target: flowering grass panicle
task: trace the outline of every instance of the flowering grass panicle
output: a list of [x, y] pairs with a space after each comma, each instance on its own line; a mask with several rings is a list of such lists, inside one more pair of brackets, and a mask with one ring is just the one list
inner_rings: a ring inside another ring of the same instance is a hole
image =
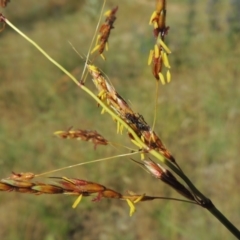
[[[206, 209], [211, 213], [232, 233], [240, 239], [240, 231], [222, 214], [218, 210], [210, 200], [198, 190], [178, 164], [176, 160], [170, 152], [165, 146], [163, 142], [154, 129], [154, 123], [152, 127], [145, 121], [144, 116], [132, 109], [127, 102], [118, 92], [99, 68], [92, 63], [88, 54], [82, 75], [83, 77], [86, 69], [91, 76], [94, 84], [98, 92], [97, 94], [85, 85], [86, 79], [77, 80], [74, 76], [52, 58], [39, 46], [32, 40], [17, 28], [6, 18], [0, 12], [0, 22], [9, 26], [17, 32], [35, 47], [50, 61], [67, 75], [76, 84], [78, 88], [90, 95], [102, 109], [102, 113], [107, 112], [117, 124], [117, 133], [123, 133], [125, 130], [131, 141], [137, 148], [126, 154], [118, 155], [119, 156], [129, 156], [135, 154], [139, 154], [140, 161], [132, 160], [148, 172], [156, 179], [160, 180], [179, 193], [184, 199], [173, 198], [158, 196], [149, 196], [145, 194], [137, 194], [131, 191], [124, 194], [96, 182], [77, 178], [59, 177], [51, 176], [47, 182], [41, 180], [37, 181], [36, 178], [74, 166], [70, 166], [40, 174], [26, 173], [13, 173], [8, 177], [0, 180], [0, 191], [9, 192], [27, 193], [36, 195], [45, 194], [55, 194], [72, 195], [77, 197], [72, 206], [74, 208], [78, 205], [83, 197], [94, 196], [93, 201], [99, 201], [103, 198], [121, 200], [126, 201], [130, 209], [130, 217], [136, 211], [135, 207], [136, 203], [158, 199], [164, 199], [184, 202], [197, 205]], [[165, 37], [169, 29], [166, 25], [166, 0], [157, 0], [155, 10], [150, 18], [150, 22], [153, 26], [153, 31], [156, 41], [150, 53], [148, 63], [152, 68], [153, 75], [157, 82], [157, 86], [159, 86], [159, 79], [163, 85], [171, 81], [170, 67], [168, 56], [171, 52], [165, 42]], [[96, 54], [95, 57], [99, 55], [105, 60], [103, 52], [108, 49], [108, 43], [111, 31], [118, 11], [118, 6], [105, 13], [106, 18], [104, 24], [100, 27], [96, 42], [96, 46], [88, 51]], [[96, 131], [80, 129], [74, 130], [70, 128], [66, 131], [56, 131], [54, 134], [60, 138], [65, 139], [74, 139], [94, 143], [94, 149], [98, 145], [109, 145], [110, 142]], [[6, 7], [8, 1], [0, 0], [0, 7]], [[101, 161], [100, 159], [91, 162]]]

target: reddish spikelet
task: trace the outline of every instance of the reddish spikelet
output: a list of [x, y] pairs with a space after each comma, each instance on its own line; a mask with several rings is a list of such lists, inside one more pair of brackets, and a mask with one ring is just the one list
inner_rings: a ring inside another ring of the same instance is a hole
[[64, 187], [64, 188], [74, 192], [76, 192], [80, 194], [85, 194], [85, 196], [90, 195], [94, 193], [97, 193], [97, 196], [91, 201], [100, 201], [102, 197], [107, 198], [121, 198], [122, 195], [114, 190], [108, 189], [104, 186], [100, 184], [97, 183], [84, 180], [72, 178], [71, 179], [65, 178], [61, 178], [65, 181], [60, 181], [60, 185], [61, 183]]
[[102, 24], [99, 30], [99, 34], [97, 37], [97, 41], [96, 46], [92, 51], [91, 53], [96, 52], [94, 51], [98, 50], [99, 54], [105, 59], [103, 55], [102, 54], [106, 47], [107, 50], [107, 45], [108, 41], [111, 31], [114, 27], [113, 25], [116, 19], [116, 16], [115, 16], [118, 9], [118, 7], [116, 7], [109, 11], [108, 11], [105, 13], [106, 17], [104, 24]]
[[29, 181], [20, 180], [6, 179], [2, 179], [1, 182], [4, 183], [5, 183], [14, 187], [19, 188], [30, 188], [34, 186], [35, 186], [35, 184]]
[[0, 182], [0, 191], [13, 191], [14, 189], [14, 187], [5, 183]]
[[111, 189], [105, 189], [102, 193], [102, 197], [109, 198], [119, 199], [122, 198], [122, 194], [119, 193]]
[[161, 177], [165, 169], [162, 168], [162, 167], [151, 160], [144, 160], [144, 165], [153, 176], [159, 179], [161, 179]]
[[[110, 106], [134, 131], [144, 142], [149, 148], [158, 151], [167, 158], [173, 162], [175, 162], [174, 158], [164, 145], [160, 139], [156, 134], [156, 133], [152, 131], [150, 127], [145, 121], [142, 115], [135, 113], [134, 112], [127, 103], [116, 91], [113, 86], [108, 83], [101, 72], [96, 66], [87, 64], [87, 67], [89, 72], [92, 76], [95, 84], [99, 92], [100, 99], [105, 100]], [[132, 140], [133, 138], [130, 133], [129, 136]]]
[[44, 184], [39, 183], [39, 184], [32, 187], [31, 189], [38, 191], [39, 195], [40, 193], [49, 194], [60, 194], [64, 193], [64, 189], [57, 186]]
[[107, 145], [108, 143], [108, 141], [101, 135], [96, 131], [88, 130], [70, 130], [70, 129], [66, 131], [56, 131], [54, 134], [61, 138], [74, 139], [93, 142], [92, 143], [94, 144], [94, 148], [96, 148], [97, 145]]
[[195, 201], [195, 199], [194, 197], [188, 189], [178, 181], [174, 175], [168, 170], [164, 168], [159, 164], [155, 163], [154, 161], [150, 160], [149, 161], [145, 160], [144, 163], [144, 165], [153, 176], [161, 180], [165, 183], [169, 185], [182, 195], [191, 200]]
[[159, 74], [162, 70], [163, 61], [161, 53], [161, 48], [160, 46], [156, 44], [154, 47], [154, 50], [151, 50], [150, 53], [148, 63], [149, 66], [151, 63], [152, 67], [152, 72], [156, 80], [159, 80]]
[[166, 35], [169, 28], [170, 27], [166, 27], [166, 0], [157, 0], [156, 3], [156, 9], [153, 13], [150, 19], [150, 24], [153, 24], [154, 28], [153, 32], [155, 37], [159, 37], [158, 36], [160, 33], [160, 37], [163, 39], [165, 35]]
[[117, 93], [115, 89], [105, 78], [101, 72], [96, 66], [88, 64], [87, 67], [89, 72], [93, 78], [93, 81], [95, 85], [99, 92], [98, 96], [101, 100], [105, 100], [110, 107], [123, 119], [125, 119], [125, 114], [127, 113], [134, 114], [134, 113], [125, 100]]
[[[18, 179], [20, 180], [12, 179], [4, 179], [0, 180], [0, 191], [5, 191], [9, 192], [14, 191], [21, 193], [28, 193], [37, 195], [42, 194], [60, 194], [77, 195], [78, 197], [72, 206], [74, 208], [78, 205], [81, 200], [82, 196], [89, 196], [93, 194], [97, 194], [98, 195], [91, 200], [95, 202], [100, 201], [102, 197], [104, 198], [126, 200], [130, 208], [130, 217], [136, 211], [135, 204], [141, 201], [147, 201], [156, 199], [160, 199], [163, 197], [156, 197], [136, 194], [132, 192], [129, 192], [129, 195], [123, 195], [115, 190], [109, 189], [104, 186], [103, 185], [85, 180], [75, 178], [57, 177], [53, 177], [51, 178], [58, 179], [55, 184], [35, 183], [26, 180]], [[148, 164], [150, 169], [157, 168], [157, 167], [153, 165], [153, 161], [149, 163], [145, 163], [146, 165]], [[154, 175], [158, 174], [156, 169]], [[181, 193], [182, 193], [182, 190], [177, 190]], [[159, 175], [156, 176], [159, 178]]]
[[85, 193], [89, 194], [101, 192], [107, 188], [97, 183], [92, 182], [84, 180], [73, 178], [59, 178], [63, 180], [64, 181], [59, 181], [59, 182], [66, 190], [78, 193]]
[[151, 130], [149, 131], [142, 132], [142, 134], [144, 141], [149, 147], [151, 149], [153, 149], [159, 152], [165, 157], [174, 163], [176, 162], [173, 156], [172, 155], [162, 142], [161, 140], [154, 131]]
[[[169, 27], [166, 27], [166, 0], [156, 0], [156, 9], [153, 13], [150, 19], [150, 24], [153, 24], [154, 29], [153, 31], [156, 38], [156, 43], [153, 50], [150, 50], [150, 52], [148, 60], [148, 65], [152, 64], [152, 72], [156, 80], [160, 80], [163, 85], [170, 82], [171, 80], [171, 75], [169, 69], [170, 69], [170, 65], [168, 60], [168, 56], [171, 52], [164, 42], [165, 35], [167, 34]], [[162, 72], [162, 68], [163, 64], [167, 68], [166, 77], [166, 81]]]
[[[14, 191], [22, 193], [37, 193], [37, 191], [33, 190], [32, 187], [36, 185], [35, 184], [28, 181], [21, 180], [7, 179], [1, 179], [1, 190], [4, 191]], [[4, 186], [5, 184], [5, 188]]]
[[20, 180], [29, 180], [34, 178], [35, 176], [35, 174], [30, 172], [24, 173], [18, 173], [12, 172], [12, 174], [9, 178], [9, 179]]
[[42, 193], [36, 190], [34, 190], [31, 188], [22, 188], [18, 187], [17, 189], [17, 187], [13, 190], [16, 192], [23, 193], [34, 194], [39, 195]]

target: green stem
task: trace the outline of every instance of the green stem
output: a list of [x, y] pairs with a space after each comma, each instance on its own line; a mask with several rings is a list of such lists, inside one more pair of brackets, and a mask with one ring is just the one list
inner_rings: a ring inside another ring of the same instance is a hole
[[211, 206], [208, 208], [206, 209], [210, 212], [227, 228], [237, 239], [240, 239], [240, 231], [225, 217], [212, 203]]

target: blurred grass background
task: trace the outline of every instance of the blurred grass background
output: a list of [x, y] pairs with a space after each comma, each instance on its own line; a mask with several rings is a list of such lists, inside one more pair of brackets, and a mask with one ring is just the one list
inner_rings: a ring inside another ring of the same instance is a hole
[[[239, 59], [240, 21], [239, 17], [240, 5], [238, 1], [217, 1], [173, 0], [168, 3], [167, 24], [171, 27], [166, 40], [173, 53], [170, 57], [172, 78], [172, 83], [160, 88], [158, 116], [156, 130], [182, 167], [193, 181], [236, 226], [240, 226], [239, 166], [240, 140], [240, 106]], [[125, 150], [99, 146], [95, 152], [91, 143], [57, 139], [51, 134], [57, 130], [64, 130], [70, 127], [97, 130], [109, 140], [129, 145], [127, 136], [116, 136], [116, 126], [107, 114], [100, 116], [100, 111], [95, 102], [82, 92], [66, 77], [14, 31], [7, 27], [0, 35], [0, 143], [0, 173], [2, 178], [7, 177], [13, 171], [39, 173], [81, 162], [118, 154]], [[42, 239], [47, 240], [76, 239], [185, 239], [233, 239], [229, 232], [207, 212], [195, 206], [169, 201], [156, 201], [137, 204], [137, 211], [131, 219], [128, 215], [128, 208], [125, 202], [104, 200], [93, 204], [90, 198], [84, 198], [75, 211], [70, 207], [75, 198], [64, 196], [37, 196], [12, 193], [0, 193], [0, 238], [9, 240], [22, 239]], [[99, 59], [95, 63], [105, 71], [120, 94], [131, 103], [133, 108], [142, 114], [150, 124], [153, 120], [153, 111], [155, 95], [155, 81], [147, 64], [148, 54], [154, 43], [152, 29], [147, 23], [154, 8], [155, 1], [119, 1], [108, 0], [107, 9], [118, 5], [119, 9], [115, 26], [110, 39], [106, 63]], [[56, 60], [80, 78], [84, 63], [72, 49], [68, 42], [69, 40], [81, 54], [86, 54], [99, 17], [102, 1], [92, 0], [79, 1], [55, 0], [44, 0], [36, 2], [22, 0], [21, 3], [12, 1], [6, 9], [1, 10], [5, 16], [41, 46]], [[121, 192], [129, 190], [150, 195], [178, 197], [175, 192], [156, 180], [126, 158], [82, 166], [53, 174], [55, 176], [68, 176], [95, 181]], [[87, 83], [90, 88], [94, 89], [90, 79]]]

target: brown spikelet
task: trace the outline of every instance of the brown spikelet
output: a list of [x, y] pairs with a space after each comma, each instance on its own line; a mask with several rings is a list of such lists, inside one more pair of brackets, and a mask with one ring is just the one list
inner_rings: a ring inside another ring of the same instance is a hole
[[5, 183], [1, 182], [0, 183], [0, 191], [13, 191], [14, 189], [14, 187]]
[[55, 180], [53, 184], [44, 183], [40, 182], [32, 182], [29, 178], [29, 180], [18, 179], [20, 180], [12, 179], [8, 179], [10, 178], [0, 180], [0, 191], [16, 191], [22, 193], [46, 194], [64, 194], [77, 195], [81, 194], [84, 196], [88, 196], [94, 194], [98, 194], [96, 198], [93, 199], [93, 201], [99, 201], [102, 197], [107, 198], [124, 199], [123, 195], [114, 190], [108, 188], [98, 183], [76, 178], [58, 177], [49, 177]]
[[29, 181], [24, 180], [20, 180], [6, 179], [2, 179], [1, 182], [4, 183], [5, 183], [14, 187], [19, 188], [30, 188], [34, 186], [35, 184]]
[[[0, 182], [1, 184], [1, 190], [4, 191], [14, 191], [22, 193], [39, 193], [31, 188], [34, 186], [35, 186], [35, 184], [31, 182], [23, 180], [4, 179], [3, 180], [2, 178]], [[5, 184], [5, 189], [4, 187]]]
[[[113, 86], [109, 84], [107, 80], [96, 66], [88, 64], [87, 67], [89, 72], [93, 78], [94, 83], [99, 92], [99, 98], [106, 102], [127, 124], [131, 127], [134, 131], [144, 142], [149, 148], [149, 149], [153, 149], [159, 152], [164, 156], [170, 160], [175, 163], [175, 159], [164, 145], [160, 139], [155, 132], [151, 130], [151, 128], [145, 121], [142, 115], [134, 112], [123, 98], [117, 92]], [[129, 134], [129, 138], [133, 139], [131, 134]]]
[[72, 130], [70, 129], [66, 131], [56, 131], [54, 134], [59, 137], [65, 139], [75, 139], [79, 140], [88, 141], [92, 142], [94, 144], [94, 148], [96, 148], [97, 145], [107, 145], [108, 143], [108, 141], [101, 135], [96, 131], [88, 130], [83, 130], [77, 129], [79, 130]]
[[101, 100], [106, 101], [106, 102], [121, 118], [125, 119], [125, 114], [128, 113], [134, 114], [132, 110], [124, 99], [117, 93], [115, 89], [107, 80], [96, 66], [88, 64], [87, 67], [89, 72], [93, 78], [93, 81], [99, 93], [98, 96]]
[[194, 197], [188, 189], [178, 181], [172, 173], [168, 170], [164, 168], [159, 164], [158, 164], [151, 160], [144, 160], [144, 165], [153, 176], [157, 178], [162, 180], [165, 183], [169, 185], [182, 195], [191, 200], [195, 201], [195, 199]]
[[[166, 35], [170, 27], [166, 27], [166, 0], [156, 0], [156, 9], [151, 16], [150, 21], [149, 23], [154, 25], [153, 26], [154, 30], [153, 31], [156, 38], [156, 43], [154, 46], [153, 50], [150, 50], [150, 52], [148, 60], [148, 65], [152, 65], [152, 72], [156, 80], [160, 80], [163, 85], [170, 82], [171, 80], [171, 75], [169, 69], [170, 69], [170, 65], [168, 60], [168, 56], [171, 52], [164, 42], [165, 35]], [[167, 69], [163, 75], [162, 70], [163, 65]], [[165, 74], [166, 72], [166, 76], [164, 76]]]
[[95, 48], [93, 49], [91, 53], [92, 53], [98, 50], [99, 54], [105, 59], [102, 53], [107, 47], [108, 41], [110, 34], [111, 30], [115, 27], [113, 25], [116, 19], [116, 13], [118, 9], [118, 7], [116, 7], [111, 10], [107, 11], [105, 14], [106, 18], [104, 24], [102, 24], [99, 30], [99, 35], [97, 36], [97, 40]]
[[9, 178], [9, 179], [20, 180], [29, 180], [34, 178], [35, 176], [35, 174], [30, 172], [24, 173], [18, 173], [12, 172], [12, 174]]
[[167, 148], [165, 146], [159, 137], [154, 131], [151, 130], [149, 131], [142, 132], [142, 137], [145, 142], [149, 147], [151, 149], [153, 149], [159, 152], [165, 157], [174, 163], [175, 163], [175, 159], [174, 158]]
[[150, 54], [148, 62], [149, 66], [151, 63], [152, 67], [152, 72], [156, 80], [159, 80], [159, 74], [162, 70], [163, 60], [161, 54], [161, 47], [160, 49], [159, 45], [155, 44], [154, 48], [155, 49], [150, 51]]
[[36, 185], [31, 188], [32, 190], [36, 190], [40, 195], [42, 193], [47, 194], [59, 194], [64, 193], [65, 189], [61, 188], [57, 186], [44, 184], [38, 183], [38, 185]]
[[150, 19], [150, 24], [153, 24], [154, 28], [153, 32], [155, 37], [157, 37], [160, 35], [161, 38], [163, 39], [165, 35], [166, 35], [169, 28], [170, 27], [166, 27], [166, 0], [156, 0], [156, 9], [153, 13]]
[[59, 181], [59, 182], [64, 189], [70, 191], [78, 193], [89, 193], [87, 194], [97, 193], [102, 191], [106, 189], [104, 186], [97, 183], [92, 182], [80, 179], [73, 178], [69, 178], [63, 177], [61, 181]]
[[[0, 180], [0, 191], [10, 192], [15, 191], [19, 193], [28, 193], [37, 195], [42, 194], [60, 194], [75, 195], [79, 197], [74, 201], [72, 207], [74, 208], [78, 205], [82, 197], [89, 196], [93, 194], [98, 194], [91, 200], [95, 202], [99, 201], [103, 198], [124, 200], [127, 202], [130, 208], [130, 217], [136, 211], [135, 204], [141, 201], [147, 201], [157, 199], [168, 199], [168, 198], [152, 196], [148, 196], [144, 194], [140, 195], [133, 192], [128, 191], [128, 195], [124, 195], [114, 190], [108, 188], [98, 183], [92, 182], [85, 180], [75, 178], [59, 177], [50, 177], [55, 180], [54, 184], [51, 184], [39, 182], [32, 182], [32, 179], [24, 180], [20, 178], [18, 180], [9, 178]], [[26, 175], [23, 172], [22, 175]]]
[[111, 189], [106, 189], [102, 192], [102, 196], [106, 198], [110, 198], [121, 199], [122, 198], [122, 194], [119, 193]]

